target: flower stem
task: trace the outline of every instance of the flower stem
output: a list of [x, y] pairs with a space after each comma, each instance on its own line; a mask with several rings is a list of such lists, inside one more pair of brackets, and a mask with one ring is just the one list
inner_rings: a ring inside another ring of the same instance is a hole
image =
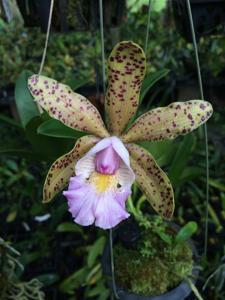
[[109, 230], [109, 236], [110, 248], [110, 252], [111, 268], [112, 279], [113, 291], [114, 295], [116, 299], [119, 299], [119, 297], [117, 293], [115, 278], [114, 262], [113, 247], [113, 232], [112, 228], [110, 229]]

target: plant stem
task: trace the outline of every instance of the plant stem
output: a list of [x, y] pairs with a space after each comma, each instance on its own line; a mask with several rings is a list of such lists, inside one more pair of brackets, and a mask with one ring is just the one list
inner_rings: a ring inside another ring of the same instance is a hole
[[114, 263], [113, 246], [113, 232], [111, 227], [109, 230], [109, 236], [110, 248], [110, 252], [111, 268], [112, 277], [113, 291], [114, 295], [116, 299], [119, 299], [116, 288], [115, 276]]

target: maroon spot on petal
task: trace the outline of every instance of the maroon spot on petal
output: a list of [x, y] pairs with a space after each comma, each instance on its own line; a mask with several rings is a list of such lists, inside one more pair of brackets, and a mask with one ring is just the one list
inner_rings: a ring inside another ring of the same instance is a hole
[[189, 113], [187, 117], [188, 117], [188, 119], [192, 120], [193, 118], [191, 114]]
[[200, 109], [205, 110], [206, 106], [202, 103], [200, 105]]

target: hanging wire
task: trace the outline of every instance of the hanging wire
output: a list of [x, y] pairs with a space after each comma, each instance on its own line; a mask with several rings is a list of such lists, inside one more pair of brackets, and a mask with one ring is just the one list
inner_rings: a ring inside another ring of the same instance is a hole
[[100, 30], [101, 46], [101, 50], [102, 68], [102, 75], [103, 93], [105, 97], [106, 88], [105, 86], [106, 82], [106, 78], [105, 61], [105, 55], [104, 38], [104, 30], [103, 13], [103, 5], [102, 0], [99, 0], [99, 5], [100, 23]]
[[42, 59], [40, 67], [39, 72], [38, 74], [40, 75], [42, 73], [46, 57], [47, 50], [49, 38], [51, 24], [52, 18], [53, 9], [54, 5], [54, 0], [51, 0], [49, 15], [48, 22], [46, 37], [44, 49], [42, 57]]
[[[54, 4], [54, 0], [51, 0], [50, 8], [49, 13], [48, 23], [46, 36], [44, 49], [43, 51], [42, 58], [38, 74], [40, 75], [42, 73], [45, 61], [47, 50], [49, 38], [51, 23], [53, 10]], [[43, 111], [40, 105], [37, 102], [37, 106], [40, 113], [40, 115]]]
[[[207, 126], [208, 125], [204, 124], [205, 148], [206, 158], [206, 192], [205, 223], [205, 227], [204, 248], [204, 255], [207, 256], [208, 240], [208, 224], [209, 214], [208, 210], [209, 206], [209, 162], [208, 143], [208, 139]], [[195, 33], [191, 9], [190, 0], [186, 0], [186, 2], [188, 13], [191, 31], [194, 49], [196, 63], [197, 69], [198, 80], [200, 96], [202, 100], [204, 100], [204, 96], [203, 89], [201, 73], [200, 65], [199, 61], [198, 50]]]
[[150, 21], [151, 12], [153, 4], [153, 1], [155, 0], [149, 0], [148, 9], [148, 18], [146, 32], [145, 45], [145, 49], [144, 47], [145, 54], [147, 54], [148, 42], [149, 37]]

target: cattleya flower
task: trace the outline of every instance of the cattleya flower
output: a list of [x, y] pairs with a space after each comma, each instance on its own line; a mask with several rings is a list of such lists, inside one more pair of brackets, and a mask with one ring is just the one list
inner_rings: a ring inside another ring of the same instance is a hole
[[155, 211], [165, 219], [171, 219], [174, 209], [174, 198], [172, 186], [167, 176], [158, 165], [150, 153], [135, 143], [141, 141], [160, 141], [166, 139], [173, 139], [180, 135], [187, 134], [208, 120], [213, 111], [210, 103], [200, 100], [193, 100], [185, 102], [175, 102], [166, 107], [156, 108], [138, 117], [131, 127], [127, 129], [126, 126], [137, 111], [141, 85], [145, 74], [146, 59], [143, 51], [136, 43], [124, 41], [116, 45], [109, 56], [108, 65], [108, 87], [105, 99], [105, 108], [109, 122], [107, 129], [98, 111], [85, 97], [73, 92], [71, 88], [52, 79], [38, 75], [34, 75], [29, 78], [28, 85], [31, 93], [42, 108], [46, 110], [50, 116], [57, 119], [66, 125], [74, 129], [86, 132], [90, 134], [79, 138], [71, 151], [57, 159], [50, 168], [44, 186], [43, 201], [48, 202], [60, 191], [64, 189], [69, 183], [68, 190], [63, 192], [68, 201], [69, 209], [76, 223], [86, 226], [95, 223], [96, 226], [106, 229], [114, 227], [121, 221], [129, 217], [125, 207], [126, 200], [131, 193], [131, 186], [135, 180], [149, 201]]

